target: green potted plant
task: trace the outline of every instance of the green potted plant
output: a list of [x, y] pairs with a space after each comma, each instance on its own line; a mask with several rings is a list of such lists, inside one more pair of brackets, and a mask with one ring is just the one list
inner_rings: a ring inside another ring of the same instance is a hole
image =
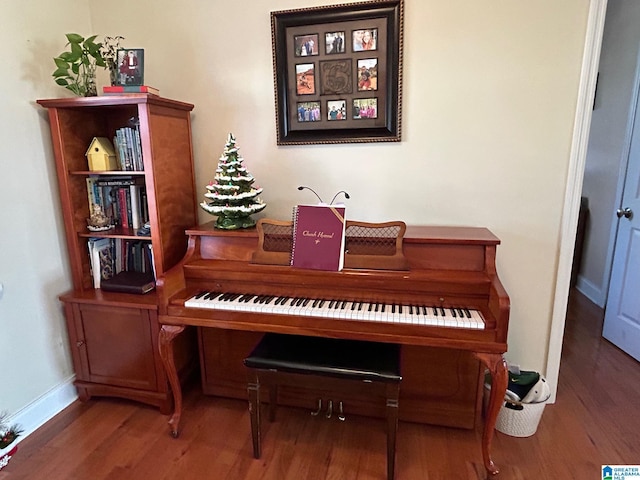
[[97, 34], [86, 39], [80, 35], [74, 33], [70, 33], [65, 35], [68, 41], [67, 45], [69, 49], [53, 59], [57, 67], [52, 75], [55, 79], [56, 83], [66, 88], [79, 96], [93, 96], [97, 95], [96, 79], [96, 66], [106, 68], [105, 60], [101, 52], [102, 43], [95, 41]]
[[117, 52], [120, 46], [120, 40], [124, 40], [124, 37], [120, 36], [111, 37], [106, 35], [100, 49], [100, 52], [105, 62], [110, 74], [110, 83], [112, 86], [117, 85], [118, 77]]

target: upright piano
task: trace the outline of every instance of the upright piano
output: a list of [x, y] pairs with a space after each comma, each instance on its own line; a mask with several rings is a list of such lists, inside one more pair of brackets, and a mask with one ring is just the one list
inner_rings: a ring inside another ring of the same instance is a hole
[[255, 261], [260, 237], [255, 230], [227, 231], [215, 230], [211, 223], [187, 230], [188, 250], [181, 262], [156, 281], [160, 301], [160, 351], [173, 391], [175, 410], [169, 421], [171, 435], [178, 436], [182, 404], [182, 394], [173, 354], [173, 340], [188, 326], [209, 327], [234, 331], [269, 332], [398, 343], [409, 348], [422, 347], [461, 350], [478, 359], [493, 377], [486, 413], [482, 442], [483, 463], [488, 473], [495, 474], [498, 470], [491, 457], [491, 447], [496, 420], [507, 388], [508, 374], [503, 355], [506, 351], [510, 301], [496, 273], [496, 248], [501, 241], [486, 228], [468, 227], [408, 226], [400, 243], [405, 264], [402, 269], [344, 268], [341, 272], [300, 269], [285, 265], [262, 264]]

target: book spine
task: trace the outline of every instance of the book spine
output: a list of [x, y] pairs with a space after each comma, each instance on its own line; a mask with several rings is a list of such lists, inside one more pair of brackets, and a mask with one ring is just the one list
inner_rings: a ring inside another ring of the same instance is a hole
[[93, 207], [96, 202], [96, 200], [94, 190], [94, 185], [96, 181], [96, 179], [92, 177], [86, 177], [87, 192], [89, 207], [89, 214], [90, 216], [93, 212]]
[[296, 246], [296, 235], [298, 220], [298, 208], [296, 205], [293, 209], [292, 219], [293, 221], [293, 226], [292, 245], [291, 252], [290, 265], [293, 265], [294, 261], [295, 252]]
[[103, 93], [151, 93], [156, 95], [160, 92], [157, 88], [144, 85], [137, 86], [130, 85], [126, 86], [103, 86]]
[[140, 171], [144, 171], [143, 155], [142, 154], [141, 139], [139, 129], [137, 126], [134, 130], [134, 139], [138, 161], [138, 170]]
[[120, 217], [121, 223], [122, 228], [128, 229], [129, 228], [127, 204], [126, 196], [126, 192], [124, 188], [119, 188], [118, 192], [119, 204]]
[[139, 193], [140, 187], [136, 185], [132, 185], [130, 187], [131, 208], [132, 218], [132, 228], [136, 230], [140, 228], [140, 216]]

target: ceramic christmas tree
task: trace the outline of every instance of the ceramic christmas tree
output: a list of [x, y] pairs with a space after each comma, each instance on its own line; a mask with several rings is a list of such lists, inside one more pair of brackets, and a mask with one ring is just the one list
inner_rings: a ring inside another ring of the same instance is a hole
[[214, 180], [207, 187], [206, 200], [199, 205], [209, 213], [218, 217], [215, 224], [216, 228], [229, 230], [253, 227], [256, 222], [250, 216], [262, 210], [267, 206], [258, 196], [264, 189], [252, 186], [255, 180], [243, 165], [243, 158], [238, 155], [235, 137], [230, 132], [222, 155], [219, 160]]

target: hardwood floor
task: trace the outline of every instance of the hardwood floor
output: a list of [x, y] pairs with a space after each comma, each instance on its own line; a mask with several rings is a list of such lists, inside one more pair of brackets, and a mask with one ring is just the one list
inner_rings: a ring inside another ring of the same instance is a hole
[[[253, 460], [246, 402], [202, 396], [197, 387], [186, 391], [181, 436], [175, 440], [168, 435], [167, 418], [154, 409], [129, 402], [106, 399], [73, 404], [21, 443], [17, 454], [0, 474], [0, 480], [129, 480], [209, 479], [214, 480], [355, 480], [384, 479], [387, 474], [384, 421], [353, 416], [343, 422], [310, 416], [307, 411], [280, 407], [276, 423], [263, 423], [263, 454], [260, 460]], [[528, 438], [515, 438], [496, 432], [493, 456], [501, 471], [496, 480], [563, 479], [600, 479], [601, 464], [640, 464], [640, 364], [601, 338], [602, 312], [577, 292], [572, 292], [566, 328], [557, 402], [546, 407], [537, 434]], [[398, 480], [486, 479], [480, 451], [481, 429], [461, 430], [400, 422], [399, 426], [396, 476]]]

